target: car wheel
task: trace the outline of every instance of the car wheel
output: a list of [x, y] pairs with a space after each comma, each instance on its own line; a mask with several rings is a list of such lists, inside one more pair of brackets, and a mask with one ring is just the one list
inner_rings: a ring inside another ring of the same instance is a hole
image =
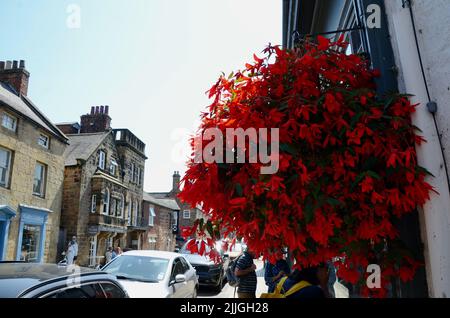
[[224, 278], [224, 274], [222, 272], [222, 274], [219, 281], [217, 286], [215, 287], [215, 291], [217, 292], [221, 292], [223, 287]]

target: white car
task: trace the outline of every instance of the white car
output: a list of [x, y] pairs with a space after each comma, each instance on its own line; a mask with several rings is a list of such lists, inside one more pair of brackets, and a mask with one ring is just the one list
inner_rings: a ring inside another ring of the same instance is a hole
[[195, 270], [189, 262], [181, 255], [177, 253], [151, 250], [139, 250], [126, 252], [116, 257], [103, 267], [102, 270], [115, 276], [127, 292], [131, 298], [196, 298], [199, 284], [197, 275]]

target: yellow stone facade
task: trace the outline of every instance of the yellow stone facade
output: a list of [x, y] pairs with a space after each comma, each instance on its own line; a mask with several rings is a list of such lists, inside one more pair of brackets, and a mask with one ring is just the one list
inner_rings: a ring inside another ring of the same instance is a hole
[[[10, 221], [7, 237], [6, 251], [4, 253], [4, 260], [16, 260], [18, 255], [20, 230], [20, 223], [25, 221], [21, 214], [25, 207], [31, 208], [29, 213], [33, 218], [32, 211], [41, 209], [47, 212], [45, 228], [45, 236], [43, 253], [41, 261], [46, 262], [55, 262], [61, 257], [56, 255], [59, 229], [64, 173], [64, 161], [63, 154], [67, 144], [62, 138], [58, 138], [20, 114], [15, 113], [7, 107], [0, 106], [0, 147], [12, 151], [12, 167], [10, 174], [9, 187], [0, 187], [0, 205], [5, 205], [11, 208], [16, 214]], [[35, 168], [37, 161], [47, 166], [44, 198], [33, 195], [33, 183]], [[1, 119], [4, 112], [12, 115], [18, 119], [16, 132], [11, 131], [1, 125]], [[37, 143], [40, 133], [44, 133], [50, 137], [49, 149], [45, 148]]]

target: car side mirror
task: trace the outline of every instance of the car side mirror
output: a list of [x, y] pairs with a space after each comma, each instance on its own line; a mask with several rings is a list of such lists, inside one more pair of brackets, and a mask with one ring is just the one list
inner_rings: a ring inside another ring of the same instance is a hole
[[178, 253], [180, 249], [179, 248], [175, 248], [174, 251], [176, 253]]
[[177, 274], [179, 275], [176, 275], [175, 279], [170, 282], [169, 286], [179, 283], [182, 283], [186, 281], [186, 276], [182, 274]]
[[182, 283], [186, 281], [186, 276], [182, 274], [177, 274], [179, 275], [176, 275], [175, 279], [175, 283]]
[[223, 258], [225, 259], [229, 258], [229, 254], [225, 254], [227, 253], [223, 254]]

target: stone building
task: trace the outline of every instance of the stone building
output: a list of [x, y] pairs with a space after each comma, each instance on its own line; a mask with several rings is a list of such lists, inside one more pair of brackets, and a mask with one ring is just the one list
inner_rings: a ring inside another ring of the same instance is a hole
[[20, 260], [32, 262], [57, 262], [57, 244], [62, 198], [62, 189], [64, 174], [64, 159], [63, 154], [67, 146], [67, 137], [32, 103], [27, 94], [30, 73], [26, 70], [24, 61], [0, 62], [0, 260]]
[[183, 202], [177, 196], [180, 191], [180, 183], [181, 177], [179, 171], [175, 171], [172, 177], [172, 187], [171, 191], [167, 192], [154, 192], [149, 194], [155, 198], [160, 199], [174, 199], [177, 203], [180, 209], [178, 213], [174, 213], [173, 227], [173, 231], [176, 235], [176, 246], [181, 247], [185, 243], [185, 239], [181, 235], [180, 227], [188, 227], [193, 226], [196, 219], [205, 218], [205, 216], [200, 206], [194, 208], [190, 207], [190, 205]]
[[91, 108], [91, 113], [81, 116], [81, 124], [75, 123], [64, 123], [57, 126], [68, 135], [70, 145], [65, 152], [65, 166], [63, 195], [64, 199], [61, 216], [61, 226], [60, 249], [65, 248], [67, 239], [75, 235], [78, 239], [79, 249], [78, 264], [92, 266], [103, 263], [106, 250], [108, 246], [135, 249], [141, 249], [142, 237], [147, 228], [142, 215], [143, 176], [146, 157], [145, 152], [145, 144], [127, 129], [112, 129], [108, 106], [97, 106]]
[[149, 194], [144, 192], [143, 199], [143, 211], [146, 224], [148, 224], [148, 229], [145, 233], [142, 248], [147, 249], [166, 251], [172, 251], [175, 249], [176, 241], [176, 236], [173, 230], [174, 220], [174, 216], [177, 216], [180, 209], [175, 199], [167, 198], [158, 199]]

